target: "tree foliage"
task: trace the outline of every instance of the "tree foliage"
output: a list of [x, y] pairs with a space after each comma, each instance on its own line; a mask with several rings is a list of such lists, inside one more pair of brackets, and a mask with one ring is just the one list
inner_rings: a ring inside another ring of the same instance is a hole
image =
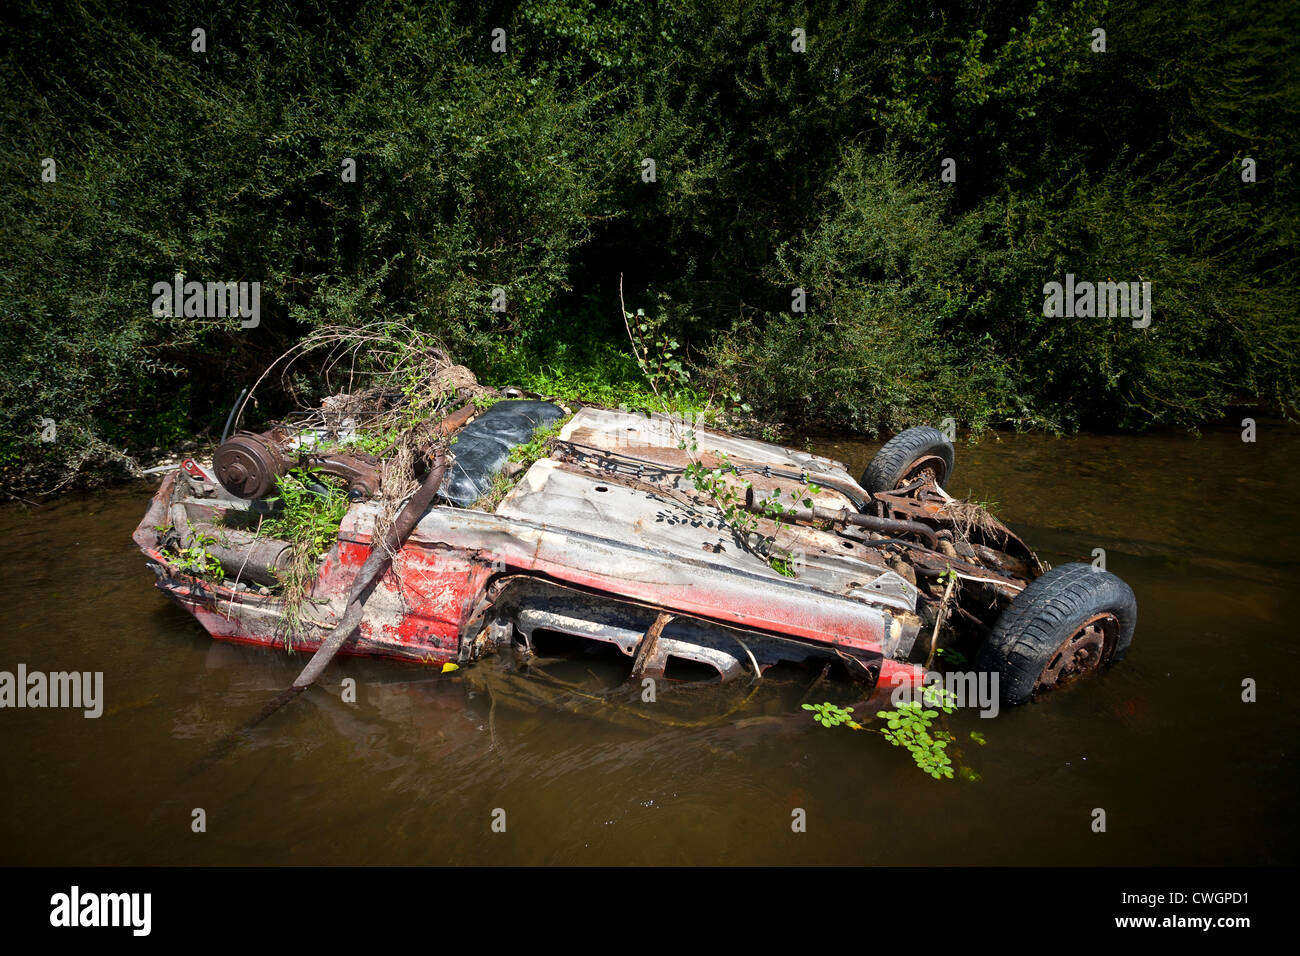
[[[740, 397], [767, 418], [869, 431], [950, 416], [974, 425], [1137, 428], [1208, 421], [1233, 403], [1268, 402], [1294, 412], [1300, 349], [1296, 262], [1300, 15], [1292, 5], [1116, 0], [888, 3], [709, 0], [347, 4], [330, 0], [215, 7], [185, 0], [166, 6], [81, 0], [60, 8], [18, 0], [0, 30], [0, 170], [0, 486], [38, 489], [127, 466], [131, 456], [220, 423], [239, 388], [313, 327], [398, 318], [437, 337], [489, 379], [534, 368], [540, 382], [571, 377], [573, 356], [595, 356], [592, 375], [628, 373], [616, 287], [624, 274], [630, 307], [665, 303], [664, 326], [692, 364], [696, 386]], [[1147, 330], [1116, 319], [1045, 318], [1042, 286], [1068, 272], [1091, 281], [1152, 281], [1155, 310]], [[179, 272], [196, 280], [261, 282], [261, 324], [153, 316], [151, 286]], [[793, 288], [806, 290], [807, 311], [791, 311]], [[943, 159], [955, 160], [956, 182], [940, 180]], [[1257, 182], [1242, 181], [1245, 158], [1257, 163]], [[1096, 27], [1106, 30], [1106, 52], [1094, 52]], [[57, 180], [43, 179], [43, 160], [55, 160]]]

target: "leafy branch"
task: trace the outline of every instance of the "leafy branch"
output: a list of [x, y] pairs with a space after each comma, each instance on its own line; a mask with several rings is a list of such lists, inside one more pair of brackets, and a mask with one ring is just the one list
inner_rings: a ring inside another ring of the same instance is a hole
[[[907, 749], [920, 769], [935, 779], [951, 779], [954, 775], [954, 764], [946, 750], [955, 738], [951, 733], [934, 727], [941, 714], [952, 714], [955, 709], [955, 695], [940, 686], [928, 685], [922, 690], [922, 700], [897, 704], [894, 710], [879, 710], [875, 716], [886, 722], [883, 727], [874, 730], [895, 746]], [[829, 702], [819, 704], [802, 704], [802, 709], [812, 711], [815, 720], [827, 728], [844, 725], [854, 730], [870, 729], [853, 720], [853, 707], [841, 707]], [[978, 780], [979, 775], [963, 767], [960, 775], [969, 780]], [[972, 732], [971, 739], [982, 746], [985, 742], [982, 735]]]

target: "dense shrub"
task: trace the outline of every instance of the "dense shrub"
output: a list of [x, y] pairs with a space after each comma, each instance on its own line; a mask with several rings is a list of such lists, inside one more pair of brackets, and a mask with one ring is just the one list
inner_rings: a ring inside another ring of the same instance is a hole
[[[622, 274], [630, 307], [662, 305], [702, 395], [737, 396], [766, 418], [867, 431], [950, 416], [968, 425], [1131, 427], [1209, 421], [1234, 402], [1268, 402], [1294, 412], [1300, 339], [1296, 313], [1300, 18], [1294, 5], [1120, 0], [888, 3], [710, 0], [348, 4], [327, 0], [216, 7], [191, 0], [155, 5], [87, 0], [58, 9], [22, 0], [7, 9], [0, 44], [0, 456], [0, 486], [11, 493], [129, 469], [132, 456], [220, 424], [235, 394], [311, 327], [397, 318], [436, 336], [483, 374], [605, 399], [637, 387], [617, 300]], [[1088, 280], [1152, 281], [1156, 313], [1144, 331], [1117, 320], [1044, 318], [1042, 286], [1068, 272]], [[179, 272], [194, 280], [261, 282], [261, 325], [151, 315], [151, 286]], [[791, 288], [807, 290], [807, 312], [791, 312]], [[956, 160], [956, 183], [939, 180], [944, 157]], [[1241, 181], [1244, 158], [1258, 162], [1258, 182]], [[1095, 27], [1107, 30], [1107, 52], [1092, 52]], [[207, 52], [191, 49], [194, 28], [206, 30]], [[57, 182], [42, 180], [43, 159], [57, 162]], [[807, 50], [792, 50], [794, 28], [806, 31]], [[506, 290], [504, 311], [491, 309], [496, 286]], [[655, 160], [656, 181], [642, 180], [644, 159]], [[496, 28], [505, 30], [506, 52], [491, 48]], [[272, 391], [253, 416], [275, 409]]]
[[796, 414], [806, 421], [836, 421], [860, 428], [901, 427], [911, 422], [944, 418], [985, 423], [992, 414], [1003, 420], [1028, 412], [1005, 404], [1013, 393], [1014, 382], [996, 356], [988, 335], [968, 334], [961, 322], [986, 310], [989, 295], [980, 279], [987, 271], [987, 250], [973, 216], [950, 223], [944, 213], [950, 202], [938, 185], [921, 181], [895, 159], [855, 149], [846, 154], [841, 172], [831, 184], [819, 224], [806, 235], [777, 250], [775, 276], [786, 290], [803, 290], [806, 311], [795, 311], [793, 297], [785, 310], [742, 316], [711, 352], [711, 360], [737, 391], [753, 396], [760, 415]]
[[[4, 373], [0, 374], [0, 424], [6, 464], [57, 478], [84, 460], [99, 466], [121, 456], [102, 440], [111, 432], [126, 445], [173, 439], [156, 421], [189, 382], [192, 424], [217, 424], [238, 390], [313, 323], [359, 324], [392, 314], [415, 316], [454, 347], [469, 347], [490, 315], [500, 330], [531, 321], [566, 282], [570, 256], [588, 230], [596, 195], [587, 168], [593, 145], [583, 130], [597, 97], [566, 89], [559, 68], [525, 71], [487, 49], [486, 30], [440, 9], [275, 5], [256, 15], [200, 13], [182, 3], [165, 14], [104, 4], [79, 6], [57, 15], [30, 7], [22, 12], [28, 46], [12, 46], [4, 63], [4, 139], [0, 154], [9, 188], [0, 197]], [[191, 280], [261, 282], [261, 323], [255, 330], [218, 320], [157, 318], [151, 314], [152, 285], [179, 272]], [[191, 53], [191, 28], [206, 28], [208, 53]], [[41, 419], [57, 422], [57, 441], [40, 442]], [[491, 313], [492, 289], [506, 288], [504, 313]], [[57, 181], [40, 179], [45, 156], [57, 162]], [[344, 159], [356, 162], [356, 182], [344, 182]]]

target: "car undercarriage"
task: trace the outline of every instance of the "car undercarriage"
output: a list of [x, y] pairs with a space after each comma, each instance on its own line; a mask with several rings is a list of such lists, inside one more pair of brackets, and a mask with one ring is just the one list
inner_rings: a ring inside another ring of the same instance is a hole
[[[598, 644], [623, 655], [629, 680], [729, 681], [760, 678], [775, 664], [804, 666], [874, 685], [920, 685], [943, 651], [1002, 677], [1004, 701], [1018, 703], [1123, 657], [1137, 613], [1129, 590], [1114, 576], [1080, 564], [1049, 570], [1017, 535], [977, 503], [952, 498], [943, 488], [953, 469], [953, 446], [935, 428], [911, 428], [886, 444], [858, 482], [842, 462], [737, 436], [674, 416], [584, 406], [572, 414], [553, 402], [509, 397], [482, 408], [470, 402], [443, 419], [439, 434], [454, 436], [423, 471], [427, 502], [406, 498], [401, 541], [394, 540], [393, 503], [379, 495], [384, 457], [303, 439], [308, 430], [278, 425], [265, 433], [239, 433], [218, 448], [210, 466], [190, 460], [165, 479], [135, 535], [163, 589], [217, 638], [318, 653], [322, 650], [460, 667], [493, 653], [524, 666], [548, 645]], [[266, 517], [276, 515], [278, 484], [293, 469], [330, 477], [349, 497], [335, 539], [316, 565], [286, 627], [285, 567], [292, 543], [259, 532]], [[1009, 609], [1039, 602], [1059, 610], [1062, 586], [1073, 596], [1060, 620], [1031, 615], [1019, 624]], [[197, 545], [214, 558], [215, 574], [195, 575], [177, 559]], [[543, 452], [525, 467], [510, 461], [512, 452], [547, 431]]]

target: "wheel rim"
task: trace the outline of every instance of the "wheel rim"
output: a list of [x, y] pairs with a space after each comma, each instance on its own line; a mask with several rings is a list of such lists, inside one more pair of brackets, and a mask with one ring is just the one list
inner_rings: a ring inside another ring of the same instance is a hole
[[922, 479], [927, 479], [931, 481], [937, 486], [942, 486], [947, 473], [947, 464], [941, 456], [924, 456], [911, 464], [908, 469], [895, 484], [895, 489]]
[[1063, 641], [1053, 653], [1036, 682], [1035, 692], [1050, 690], [1094, 672], [1110, 657], [1114, 649], [1119, 630], [1118, 620], [1112, 614], [1101, 614], [1090, 619]]

